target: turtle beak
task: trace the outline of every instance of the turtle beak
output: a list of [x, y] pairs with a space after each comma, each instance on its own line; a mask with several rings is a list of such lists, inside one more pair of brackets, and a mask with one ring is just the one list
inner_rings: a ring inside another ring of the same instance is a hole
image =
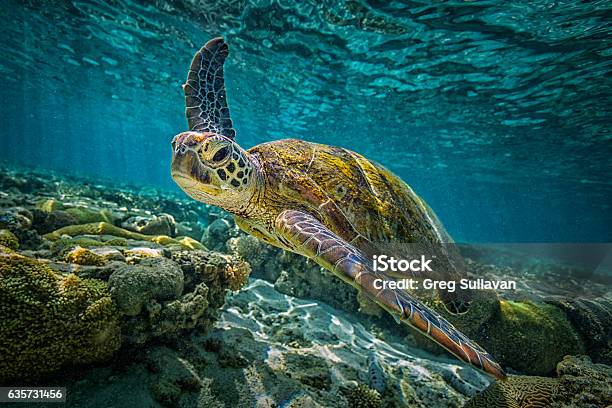
[[197, 154], [193, 149], [183, 148], [179, 147], [174, 149], [173, 154], [171, 168], [171, 175], [174, 180], [186, 193], [190, 194], [194, 191], [198, 191], [213, 195], [218, 195], [221, 191], [219, 187], [215, 185], [211, 175], [211, 169], [203, 165], [197, 156]]

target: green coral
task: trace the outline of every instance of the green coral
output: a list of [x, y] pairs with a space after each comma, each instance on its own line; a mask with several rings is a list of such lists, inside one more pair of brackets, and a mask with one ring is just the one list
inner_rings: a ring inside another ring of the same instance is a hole
[[550, 304], [501, 300], [491, 291], [473, 291], [471, 306], [466, 314], [452, 315], [441, 309], [442, 314], [467, 335], [475, 340], [497, 359], [502, 366], [507, 366], [531, 375], [547, 375], [554, 371], [557, 363], [567, 354], [583, 354], [585, 349], [583, 341], [561, 309]]
[[44, 236], [47, 240], [55, 241], [59, 239], [64, 235], [72, 236], [89, 235], [110, 235], [123, 238], [146, 241], [150, 241], [155, 237], [148, 236], [123, 229], [107, 222], [95, 222], [86, 224], [72, 225], [61, 228]]
[[124, 238], [113, 238], [106, 241], [85, 237], [65, 238], [64, 237], [57, 240], [50, 246], [53, 253], [63, 255], [70, 250], [77, 247], [88, 248], [111, 246], [127, 247], [127, 240]]
[[370, 388], [366, 385], [360, 383], [355, 387], [350, 389], [345, 395], [348, 403], [348, 408], [382, 408], [382, 400], [380, 395], [377, 391]]
[[17, 250], [19, 247], [19, 241], [17, 237], [11, 232], [9, 230], [3, 229], [1, 230], [0, 231], [0, 245], [1, 245], [8, 248], [12, 250]]
[[34, 381], [61, 368], [75, 364], [98, 362], [108, 359], [119, 349], [121, 340], [120, 315], [109, 295], [107, 286], [104, 282], [93, 279], [82, 279], [74, 275], [62, 276], [52, 271], [48, 266], [30, 258], [15, 254], [0, 256], [0, 315], [4, 317], [0, 322], [0, 383], [18, 380]]
[[[61, 228], [44, 236], [47, 240], [56, 241], [67, 235], [73, 237], [83, 235], [110, 235], [116, 237], [134, 240], [154, 242], [164, 246], [174, 244], [184, 246], [180, 241], [164, 235], [150, 236], [130, 231], [116, 226], [107, 222], [97, 222], [77, 225], [72, 225]], [[186, 249], [194, 249], [188, 246]]]
[[561, 310], [554, 306], [545, 304], [534, 304], [530, 302], [517, 302], [501, 300], [499, 312], [483, 326], [483, 332], [479, 337], [481, 345], [495, 356], [503, 366], [508, 366], [532, 375], [545, 375], [553, 372], [557, 364], [566, 354], [584, 354], [584, 345]]

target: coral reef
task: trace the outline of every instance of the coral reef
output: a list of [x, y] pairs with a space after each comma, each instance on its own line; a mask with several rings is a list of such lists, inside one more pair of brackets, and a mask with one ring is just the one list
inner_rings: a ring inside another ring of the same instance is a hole
[[144, 306], [152, 301], [177, 299], [183, 291], [183, 273], [179, 266], [171, 260], [160, 257], [144, 258], [138, 265], [125, 265], [117, 269], [110, 277], [108, 283], [111, 296], [117, 304], [121, 312], [128, 316], [134, 316], [140, 313]]
[[69, 365], [104, 361], [113, 355], [121, 344], [120, 325], [120, 315], [111, 299], [103, 282], [89, 279], [82, 279], [72, 274], [64, 276], [58, 275], [47, 266], [33, 259], [15, 254], [0, 257], [0, 314], [3, 318], [0, 323], [0, 383], [11, 379], [32, 380]]
[[501, 380], [495, 382], [483, 392], [475, 397], [466, 404], [464, 408], [516, 408], [539, 407], [544, 408], [550, 406], [553, 396], [559, 392], [560, 385], [558, 380], [552, 378], [532, 376], [509, 376], [507, 380]]
[[239, 290], [243, 286], [247, 283], [251, 270], [250, 264], [237, 257], [223, 254], [217, 252], [204, 250], [195, 250], [191, 251], [177, 251], [172, 253], [172, 259], [179, 263], [185, 272], [190, 278], [190, 287], [197, 282], [204, 281], [208, 286], [219, 287], [225, 287], [235, 291]]
[[68, 252], [64, 257], [65, 261], [71, 263], [79, 265], [90, 265], [101, 266], [106, 264], [106, 258], [88, 249], [78, 246]]
[[346, 393], [346, 397], [348, 404], [348, 408], [382, 408], [382, 400], [380, 395], [377, 391], [372, 389], [364, 384], [358, 384], [357, 386], [352, 388]]
[[612, 369], [608, 366], [592, 363], [587, 356], [566, 356], [557, 366], [557, 378], [522, 376], [510, 376], [504, 380], [497, 380], [484, 391], [473, 398], [466, 404], [464, 408], [500, 408], [504, 407], [521, 408], [538, 407], [563, 408], [571, 408], [575, 407], [592, 408], [609, 406], [612, 402]]
[[115, 239], [124, 239], [138, 241], [150, 242], [165, 246], [174, 246], [185, 249], [205, 249], [206, 247], [196, 240], [190, 237], [180, 237], [172, 238], [166, 235], [146, 235], [121, 228], [107, 222], [97, 222], [84, 224], [69, 225], [44, 235], [44, 238], [51, 241], [58, 241], [70, 236], [74, 240], [75, 237], [91, 236], [109, 236]]
[[243, 286], [247, 284], [251, 269], [248, 263], [244, 262], [241, 262], [234, 265], [229, 265], [225, 268], [223, 273], [224, 279], [228, 286], [230, 290], [235, 291], [240, 290]]
[[492, 317], [482, 328], [483, 332], [478, 339], [484, 347], [496, 356], [501, 364], [532, 375], [546, 375], [554, 371], [557, 364], [566, 354], [579, 354], [584, 353], [584, 346], [581, 340], [561, 310], [553, 306], [545, 304], [534, 304], [530, 302], [515, 302], [502, 300], [500, 304], [499, 314]]
[[[14, 368], [2, 370], [2, 379], [25, 379], [34, 381], [61, 368], [77, 364], [103, 361], [117, 352], [121, 344], [126, 348], [147, 343], [154, 339], [176, 341], [181, 335], [197, 327], [202, 334], [211, 328], [228, 290], [237, 290], [248, 282], [249, 264], [232, 256], [207, 251], [197, 239], [201, 234], [200, 224], [209, 215], [191, 206], [174, 203], [156, 193], [151, 199], [126, 192], [89, 185], [71, 184], [60, 178], [56, 183], [38, 183], [41, 190], [17, 195], [10, 208], [0, 209], [0, 262], [1, 316], [13, 316], [1, 322], [2, 355], [17, 355]], [[178, 231], [195, 232], [196, 236], [176, 236]], [[0, 184], [14, 180], [5, 175]], [[171, 209], [178, 217], [171, 215], [165, 211]], [[39, 179], [30, 175], [35, 184]]]
[[218, 315], [218, 309], [224, 303], [226, 290], [236, 290], [246, 283], [250, 269], [246, 263], [230, 256], [203, 250], [190, 250], [188, 251], [175, 251], [168, 255], [173, 259], [168, 259], [159, 253], [137, 259], [133, 265], [125, 264], [115, 269], [109, 280], [110, 293], [117, 303], [121, 311], [127, 316], [123, 331], [126, 342], [134, 344], [143, 344], [155, 338], [175, 339], [183, 332], [197, 327], [203, 331], [208, 330]]
[[21, 249], [30, 249], [37, 248], [42, 242], [42, 240], [38, 233], [33, 227], [34, 216], [31, 210], [19, 206], [0, 209], [0, 229], [6, 229], [16, 236], [20, 243]]
[[[66, 370], [54, 375], [71, 389], [67, 407], [145, 406], [224, 407], [337, 407], [362, 406], [456, 407], [485, 398], [491, 406], [523, 406], [525, 401], [546, 401], [547, 406], [604, 406], [610, 403], [610, 368], [576, 356], [559, 362], [565, 353], [587, 353], [597, 362], [609, 361], [610, 318], [609, 286], [588, 281], [592, 300], [550, 296], [560, 278], [548, 278], [546, 290], [538, 293], [539, 277], [511, 266], [501, 267], [468, 260], [470, 276], [494, 279], [508, 275], [530, 283], [512, 293], [474, 292], [470, 311], [461, 315], [447, 315], [436, 296], [424, 299], [503, 362], [510, 372], [549, 374], [557, 368], [556, 378], [512, 376], [475, 397], [492, 379], [446, 354], [431, 355], [434, 343], [411, 333], [368, 299], [308, 259], [266, 245], [240, 232], [229, 215], [178, 196], [147, 189], [133, 189], [30, 174], [17, 176], [10, 172], [0, 173], [0, 189], [10, 185], [12, 194], [0, 197], [0, 314], [14, 317], [0, 320], [0, 356], [18, 356], [15, 368], [0, 366], [1, 380], [34, 383], [57, 370], [84, 363], [79, 370]], [[87, 363], [108, 361], [92, 368]], [[570, 281], [562, 289], [572, 289]]]
[[178, 242], [181, 246], [182, 248], [187, 249], [199, 250], [203, 250], [207, 249], [205, 246], [198, 241], [190, 237], [180, 237], [182, 238], [177, 238]]
[[549, 298], [547, 302], [560, 308], [565, 314], [576, 331], [580, 334], [583, 341], [586, 346], [587, 354], [596, 362], [604, 363], [609, 365], [612, 364], [612, 349], [610, 346], [610, 339], [612, 339], [612, 321], [609, 316], [612, 316], [612, 300], [602, 297], [592, 299], [559, 297]]
[[167, 236], [150, 236], [126, 230], [107, 222], [95, 222], [93, 223], [71, 225], [61, 228], [45, 235], [44, 238], [53, 241], [59, 239], [65, 235], [74, 237], [84, 235], [109, 235], [117, 237], [135, 240], [156, 242], [163, 245], [179, 242]]
[[208, 248], [223, 251], [225, 248], [226, 243], [230, 238], [235, 227], [233, 221], [223, 218], [218, 218], [211, 223], [205, 230], [201, 240]]
[[11, 232], [9, 230], [3, 229], [1, 230], [0, 231], [0, 245], [1, 245], [8, 248], [13, 250], [17, 250], [19, 247], [19, 241], [17, 237]]
[[128, 230], [146, 235], [159, 235], [176, 236], [176, 228], [177, 230], [176, 222], [173, 216], [169, 214], [159, 214], [161, 215], [141, 216], [133, 216], [122, 222], [121, 226]]
[[586, 408], [607, 407], [612, 404], [612, 367], [602, 364], [593, 364], [588, 356], [566, 356], [557, 366], [557, 373], [561, 387], [558, 393], [554, 398], [550, 406], [551, 408], [572, 407], [582, 407]]

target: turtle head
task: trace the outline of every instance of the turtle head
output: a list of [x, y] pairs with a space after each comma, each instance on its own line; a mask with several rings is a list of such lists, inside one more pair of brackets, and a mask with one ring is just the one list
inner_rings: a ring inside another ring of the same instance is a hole
[[173, 154], [172, 158], [171, 173], [174, 180], [188, 195], [199, 201], [229, 209], [238, 204], [243, 204], [245, 194], [252, 192], [255, 178], [255, 169], [244, 150], [230, 138], [214, 133], [189, 131], [178, 134], [172, 141]]

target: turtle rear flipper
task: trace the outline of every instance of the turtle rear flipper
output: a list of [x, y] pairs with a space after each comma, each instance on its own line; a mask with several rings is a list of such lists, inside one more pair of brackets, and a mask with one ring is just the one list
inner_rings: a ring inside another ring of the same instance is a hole
[[445, 319], [404, 290], [376, 289], [374, 281], [378, 279], [387, 280], [391, 278], [373, 270], [366, 259], [357, 249], [330, 230], [310, 214], [292, 210], [285, 210], [275, 219], [276, 230], [284, 244], [294, 251], [312, 259], [325, 268], [333, 272], [344, 281], [359, 289], [378, 304], [401, 321], [407, 323], [435, 341], [460, 359], [498, 378], [506, 377], [504, 371], [485, 350], [468, 338]]
[[236, 133], [233, 127], [228, 106], [225, 88], [223, 64], [229, 53], [228, 45], [224, 41], [220, 36], [209, 41], [195, 54], [190, 67], [187, 80], [183, 87], [185, 95], [186, 114], [190, 131], [213, 132], [234, 139]]

